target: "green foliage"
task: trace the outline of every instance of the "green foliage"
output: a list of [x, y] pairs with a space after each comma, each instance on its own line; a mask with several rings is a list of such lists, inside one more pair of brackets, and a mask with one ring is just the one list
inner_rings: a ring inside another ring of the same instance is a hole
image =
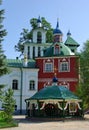
[[77, 91], [78, 91], [79, 95], [83, 100], [84, 104], [84, 107], [87, 108], [89, 107], [89, 41], [86, 41], [86, 43], [84, 43], [84, 46], [81, 52], [80, 59], [80, 78], [81, 76], [79, 87]]
[[0, 43], [0, 76], [1, 76], [7, 73], [8, 72], [8, 68], [7, 67], [5, 55], [3, 54], [2, 45]]
[[[4, 25], [3, 27], [2, 23], [4, 19], [3, 14], [4, 16], [4, 10], [2, 8], [0, 11], [0, 44], [3, 40], [3, 37], [6, 36], [7, 33], [5, 29], [3, 29]], [[0, 6], [2, 3], [2, 1], [0, 1]]]
[[[37, 18], [32, 18], [30, 21], [30, 22], [32, 29], [30, 32], [28, 29], [23, 29], [21, 33], [20, 34], [21, 37], [20, 38], [18, 43], [17, 44], [16, 46], [15, 44], [15, 50], [19, 52], [21, 52], [21, 54], [23, 54], [24, 48], [23, 42], [24, 43], [28, 41], [32, 42], [30, 41], [32, 41], [32, 31], [37, 28]], [[53, 30], [50, 23], [48, 22], [47, 21], [44, 17], [41, 18], [42, 24], [42, 28], [46, 29], [47, 33], [46, 34], [46, 42], [49, 43], [53, 42]]]
[[[2, 44], [1, 44], [4, 39], [4, 35], [5, 37], [7, 33], [5, 29], [3, 29], [4, 25], [3, 27], [2, 23], [4, 19], [3, 14], [4, 16], [4, 10], [2, 10], [4, 9], [0, 10], [0, 76], [1, 76], [7, 73], [8, 71], [7, 65], [6, 62], [6, 58], [4, 54], [4, 52], [2, 48]], [[2, 93], [2, 89], [1, 91], [2, 85], [0, 85], [0, 100], [1, 102]], [[0, 0], [0, 6], [2, 4], [2, 0]]]
[[15, 109], [15, 99], [13, 97], [13, 90], [12, 89], [8, 89], [8, 90], [5, 94], [3, 101], [2, 106], [7, 116], [6, 119], [7, 121], [11, 121], [12, 119], [12, 115]]

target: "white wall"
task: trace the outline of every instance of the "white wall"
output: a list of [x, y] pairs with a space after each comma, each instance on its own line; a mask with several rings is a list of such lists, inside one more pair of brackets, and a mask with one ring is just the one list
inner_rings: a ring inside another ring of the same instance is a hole
[[[12, 71], [8, 74], [1, 77], [0, 78], [0, 84], [4, 84], [5, 86], [4, 90], [5, 92], [8, 88], [12, 88], [12, 81], [13, 79], [17, 79], [18, 81], [18, 90], [14, 90], [14, 97], [16, 100], [17, 109], [19, 110], [20, 108], [20, 101], [21, 97], [20, 99], [21, 91], [21, 86], [22, 88], [22, 108], [23, 110], [27, 108], [26, 107], [25, 99], [29, 98], [38, 91], [38, 69], [34, 69], [24, 68], [22, 70], [22, 80], [23, 78], [22, 83], [22, 87], [21, 84], [21, 70], [18, 68], [10, 68], [11, 70]], [[35, 80], [36, 89], [34, 90], [29, 90], [29, 81], [31, 80]], [[0, 106], [1, 108], [1, 104], [0, 102]]]

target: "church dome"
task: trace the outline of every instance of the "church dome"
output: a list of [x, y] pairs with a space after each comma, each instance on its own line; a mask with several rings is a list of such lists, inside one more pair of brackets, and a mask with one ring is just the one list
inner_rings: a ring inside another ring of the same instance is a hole
[[53, 81], [53, 83], [59, 82], [58, 81], [57, 77], [54, 77], [52, 81]]
[[67, 34], [67, 36], [71, 36], [70, 29]]
[[40, 15], [37, 20], [37, 23], [41, 23]]
[[59, 21], [57, 21], [56, 29], [53, 30], [53, 34], [58, 34], [62, 35], [63, 34], [61, 30], [59, 28]]

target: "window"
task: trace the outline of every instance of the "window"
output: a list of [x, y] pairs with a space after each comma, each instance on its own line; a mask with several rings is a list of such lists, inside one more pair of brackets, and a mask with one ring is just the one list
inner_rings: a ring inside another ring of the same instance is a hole
[[59, 47], [56, 47], [55, 50], [55, 55], [58, 54], [59, 54]]
[[35, 47], [33, 47], [33, 58], [35, 58]]
[[15, 105], [15, 112], [17, 109], [17, 105]]
[[41, 32], [38, 32], [37, 35], [37, 43], [42, 43], [42, 36]]
[[35, 81], [33, 80], [32, 79], [29, 83], [29, 90], [35, 90]]
[[41, 55], [41, 49], [42, 48], [38, 47], [38, 57], [42, 56]]
[[76, 112], [77, 104], [73, 103], [70, 103], [69, 106], [69, 112]]
[[68, 72], [69, 70], [69, 63], [67, 62], [61, 62], [60, 65], [60, 71], [63, 72]]
[[18, 79], [17, 81], [16, 79], [12, 81], [12, 88], [13, 90], [17, 90], [18, 88]]
[[45, 71], [48, 72], [52, 72], [53, 70], [53, 64], [51, 63], [45, 63]]

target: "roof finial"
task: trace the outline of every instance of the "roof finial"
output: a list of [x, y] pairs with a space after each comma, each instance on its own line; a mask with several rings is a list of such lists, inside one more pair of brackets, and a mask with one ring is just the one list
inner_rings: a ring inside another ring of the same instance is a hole
[[42, 25], [40, 15], [39, 16], [37, 20], [38, 27], [42, 27]]
[[70, 30], [68, 30], [67, 36], [71, 36]]
[[59, 18], [57, 18], [57, 22], [56, 29], [59, 29]]

